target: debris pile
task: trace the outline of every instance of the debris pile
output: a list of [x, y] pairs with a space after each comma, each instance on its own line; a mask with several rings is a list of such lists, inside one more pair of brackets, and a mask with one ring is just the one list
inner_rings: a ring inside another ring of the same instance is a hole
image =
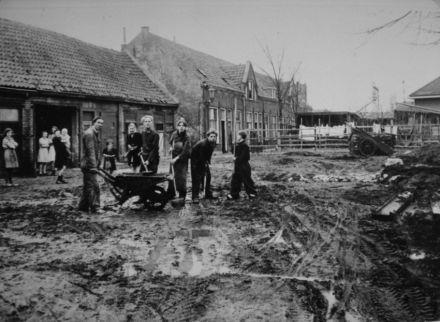
[[404, 153], [397, 158], [387, 160], [385, 167], [381, 174], [381, 183], [391, 184], [397, 193], [411, 194], [413, 201], [410, 207], [409, 203], [407, 208], [415, 212], [419, 211], [440, 214], [440, 144], [432, 144], [420, 148], [416, 150]]

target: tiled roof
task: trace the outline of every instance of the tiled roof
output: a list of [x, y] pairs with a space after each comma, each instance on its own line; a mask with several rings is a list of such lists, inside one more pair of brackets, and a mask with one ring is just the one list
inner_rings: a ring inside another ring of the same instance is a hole
[[225, 71], [225, 72], [228, 76], [230, 80], [233, 84], [239, 88], [242, 84], [243, 78], [243, 74], [244, 76], [246, 66], [245, 64], [241, 64], [239, 65], [225, 65], [220, 67]]
[[259, 95], [264, 96], [270, 98], [272, 98], [272, 91], [275, 87], [274, 84], [273, 79], [267, 75], [255, 72], [255, 75], [258, 86], [258, 91]]
[[416, 91], [409, 96], [412, 97], [416, 98], [422, 96], [435, 96], [440, 95], [440, 77], [439, 77], [434, 80]]
[[[150, 50], [141, 50], [142, 54], [135, 50], [132, 55], [141, 61], [146, 60], [150, 64], [149, 68], [153, 74], [160, 73], [164, 68], [168, 70], [168, 75], [161, 75], [170, 78], [176, 77], [181, 74], [182, 76], [177, 85], [183, 88], [187, 86], [189, 81], [195, 87], [194, 90], [200, 91], [200, 84], [203, 80], [210, 85], [235, 90], [240, 90], [229, 78], [222, 66], [234, 66], [234, 64], [204, 53], [203, 53], [148, 32], [148, 34], [141, 32], [133, 41], [129, 43], [128, 48], [134, 44], [139, 42], [144, 49], [147, 48]], [[167, 78], [162, 82], [168, 83]], [[173, 66], [178, 69], [173, 70]], [[138, 56], [140, 55], [148, 55], [146, 56]]]
[[177, 104], [173, 98], [149, 79], [145, 73], [132, 60], [127, 54], [96, 46], [65, 35], [0, 18], [0, 86], [68, 94], [77, 94], [119, 99], [126, 101], [135, 101], [145, 103], [162, 103]]

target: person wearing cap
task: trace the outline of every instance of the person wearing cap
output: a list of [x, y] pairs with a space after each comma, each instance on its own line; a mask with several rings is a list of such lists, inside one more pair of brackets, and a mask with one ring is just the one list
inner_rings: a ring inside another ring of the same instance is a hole
[[251, 177], [251, 168], [249, 163], [250, 157], [250, 152], [249, 147], [246, 142], [247, 135], [245, 131], [238, 131], [237, 142], [234, 153], [234, 171], [232, 176], [230, 194], [227, 195], [227, 199], [231, 200], [234, 199], [238, 199], [242, 184], [243, 184], [246, 192], [251, 199], [256, 197], [256, 190], [255, 185]]
[[19, 144], [14, 140], [13, 135], [13, 130], [10, 128], [6, 128], [3, 134], [2, 147], [4, 151], [4, 162], [6, 177], [5, 175], [6, 186], [18, 186], [12, 182], [12, 176], [13, 170], [19, 167], [18, 158], [16, 153], [16, 149]]
[[143, 164], [142, 170], [143, 169], [153, 174], [157, 173], [159, 161], [159, 135], [153, 129], [153, 117], [149, 115], [145, 115], [141, 120], [144, 128], [142, 134], [142, 142], [141, 161]]
[[92, 124], [84, 133], [82, 138], [83, 150], [83, 156], [81, 162], [81, 169], [83, 173], [83, 189], [78, 208], [81, 211], [96, 213], [100, 212], [100, 191], [97, 176], [98, 170], [100, 163], [100, 152], [102, 151], [101, 144], [99, 137], [99, 133], [102, 127], [104, 122], [101, 117], [95, 117], [92, 122]]
[[192, 193], [192, 197], [193, 203], [199, 203], [199, 197], [200, 187], [203, 182], [204, 178], [206, 178], [204, 185], [205, 195], [203, 196], [207, 199], [212, 199], [213, 197], [210, 186], [211, 176], [209, 166], [211, 162], [211, 157], [216, 145], [217, 137], [217, 131], [212, 130], [207, 133], [206, 138], [196, 143], [192, 149], [190, 154], [191, 162]]
[[174, 180], [170, 183], [168, 192], [171, 197], [174, 197], [176, 194], [176, 189], [179, 194], [179, 198], [185, 198], [187, 193], [187, 187], [186, 183], [187, 181], [188, 163], [190, 148], [190, 139], [186, 131], [187, 127], [186, 121], [181, 119], [177, 124], [177, 130], [172, 134], [169, 142], [171, 147], [171, 152], [172, 158], [170, 168], [171, 173], [174, 175]]

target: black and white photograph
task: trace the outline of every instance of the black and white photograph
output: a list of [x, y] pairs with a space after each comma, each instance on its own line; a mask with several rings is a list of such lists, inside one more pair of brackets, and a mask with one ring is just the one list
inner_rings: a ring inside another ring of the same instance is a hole
[[98, 321], [102, 322], [161, 321], [440, 322], [440, 0], [0, 0], [0, 279], [0, 321]]

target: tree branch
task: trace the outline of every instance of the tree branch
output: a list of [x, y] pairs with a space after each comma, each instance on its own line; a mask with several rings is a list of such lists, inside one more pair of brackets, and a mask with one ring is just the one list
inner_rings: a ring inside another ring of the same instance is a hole
[[414, 13], [414, 12], [415, 11], [411, 10], [399, 17], [380, 26], [370, 29], [365, 32], [367, 34], [373, 34], [383, 29], [391, 27], [400, 21], [404, 19]]

